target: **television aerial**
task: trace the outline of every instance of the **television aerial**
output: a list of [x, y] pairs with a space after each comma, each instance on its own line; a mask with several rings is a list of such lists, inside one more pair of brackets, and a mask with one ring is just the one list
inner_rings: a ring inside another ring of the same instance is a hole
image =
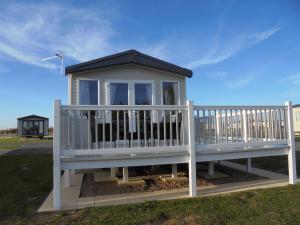
[[56, 55], [47, 58], [43, 58], [42, 61], [45, 61], [53, 59], [58, 58], [61, 60], [61, 73], [63, 76], [64, 70], [64, 55], [63, 51], [58, 49], [58, 51], [54, 54]]

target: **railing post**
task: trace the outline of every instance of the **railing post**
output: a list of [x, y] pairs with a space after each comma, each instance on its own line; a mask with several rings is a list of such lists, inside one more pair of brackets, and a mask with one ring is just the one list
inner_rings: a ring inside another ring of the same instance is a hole
[[[249, 134], [248, 131], [249, 131], [248, 127], [249, 129], [247, 109], [246, 109], [244, 110], [243, 111], [243, 139], [246, 144], [249, 140]], [[246, 166], [246, 170], [249, 174], [252, 170], [251, 165], [251, 158], [247, 158]]]
[[188, 111], [188, 130], [189, 130], [188, 134], [189, 154], [189, 195], [192, 197], [197, 195], [196, 173], [196, 160], [195, 147], [194, 118], [194, 109], [193, 102], [191, 101], [187, 101]]
[[245, 143], [248, 142], [248, 137], [249, 139], [248, 134], [248, 120], [247, 109], [243, 110], [243, 138]]
[[288, 134], [289, 146], [290, 148], [288, 154], [288, 159], [289, 177], [289, 183], [292, 184], [296, 184], [297, 182], [296, 162], [295, 144], [294, 133], [293, 121], [292, 102], [290, 101], [286, 101], [285, 104], [287, 108], [287, 112]]
[[60, 161], [61, 141], [61, 136], [60, 132], [61, 128], [60, 129], [61, 121], [60, 115], [61, 111], [61, 101], [59, 100], [55, 100], [54, 103], [54, 125], [53, 146], [53, 208], [57, 210], [61, 208], [61, 172]]
[[216, 114], [216, 137], [217, 135], [216, 140], [217, 144], [218, 143], [220, 139], [221, 129], [221, 123], [220, 118], [221, 120], [221, 115], [219, 111], [217, 111]]

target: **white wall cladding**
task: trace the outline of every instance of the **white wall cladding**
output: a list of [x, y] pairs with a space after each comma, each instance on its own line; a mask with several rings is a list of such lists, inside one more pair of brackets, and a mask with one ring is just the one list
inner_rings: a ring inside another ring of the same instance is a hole
[[156, 105], [161, 105], [161, 81], [178, 81], [180, 85], [180, 100], [183, 105], [186, 101], [186, 77], [167, 72], [146, 67], [134, 65], [126, 65], [122, 66], [118, 66], [107, 69], [96, 70], [72, 75], [72, 99], [72, 105], [77, 105], [78, 94], [78, 90], [77, 83], [78, 79], [93, 79], [100, 80], [100, 104], [105, 106], [106, 102], [106, 80], [112, 79], [127, 80], [155, 80]]

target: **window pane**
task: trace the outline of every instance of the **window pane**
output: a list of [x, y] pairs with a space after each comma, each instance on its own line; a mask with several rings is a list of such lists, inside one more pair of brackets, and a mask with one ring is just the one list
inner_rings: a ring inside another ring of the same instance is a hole
[[39, 121], [34, 121], [34, 127], [33, 132], [34, 134], [38, 134], [39, 132]]
[[135, 104], [138, 105], [152, 105], [152, 84], [135, 84]]
[[178, 103], [178, 83], [176, 82], [163, 82], [163, 104], [166, 105], [177, 105]]
[[28, 121], [28, 133], [31, 134], [33, 133], [33, 121]]
[[43, 134], [44, 133], [44, 129], [43, 131], [44, 128], [43, 125], [43, 121], [39, 121], [39, 134]]
[[110, 86], [110, 101], [111, 105], [128, 105], [128, 84], [126, 83], [111, 83]]
[[23, 129], [22, 133], [25, 134], [28, 132], [28, 121], [23, 121]]
[[79, 104], [82, 105], [98, 105], [98, 81], [92, 80], [80, 80], [79, 83]]

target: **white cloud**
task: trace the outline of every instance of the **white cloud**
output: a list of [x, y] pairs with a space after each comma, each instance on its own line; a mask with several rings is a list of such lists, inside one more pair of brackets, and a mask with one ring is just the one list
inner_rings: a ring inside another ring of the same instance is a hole
[[109, 40], [114, 34], [111, 24], [107, 17], [103, 18], [99, 12], [94, 12], [93, 9], [80, 9], [69, 6], [50, 3], [46, 4], [39, 3], [37, 4], [21, 3], [9, 3], [2, 7], [0, 14], [0, 60], [8, 57], [25, 63], [37, 66], [51, 68], [56, 68], [58, 63], [47, 61], [41, 61], [42, 58], [52, 56], [58, 48], [63, 50], [67, 57], [80, 61], [91, 59], [95, 57], [100, 56], [111, 50]]
[[291, 75], [284, 78], [279, 81], [284, 82], [299, 86], [300, 86], [300, 74], [293, 74], [295, 75]]
[[254, 40], [255, 45], [256, 44], [261, 42], [269, 38], [281, 29], [278, 27], [274, 27], [270, 29], [262, 32], [261, 33], [257, 33], [252, 35]]
[[216, 64], [226, 60], [234, 56], [239, 52], [244, 49], [255, 45], [269, 38], [281, 29], [277, 27], [274, 27], [259, 33], [249, 34], [244, 34], [238, 35], [230, 41], [222, 41], [225, 43], [221, 44], [221, 32], [218, 32], [218, 41], [210, 48], [206, 54], [198, 59], [193, 60], [189, 62], [186, 66], [190, 68], [194, 68], [205, 65]]
[[249, 84], [254, 78], [253, 74], [242, 78], [239, 78], [235, 80], [230, 81], [225, 84], [226, 87], [231, 88], [238, 88], [243, 87]]

